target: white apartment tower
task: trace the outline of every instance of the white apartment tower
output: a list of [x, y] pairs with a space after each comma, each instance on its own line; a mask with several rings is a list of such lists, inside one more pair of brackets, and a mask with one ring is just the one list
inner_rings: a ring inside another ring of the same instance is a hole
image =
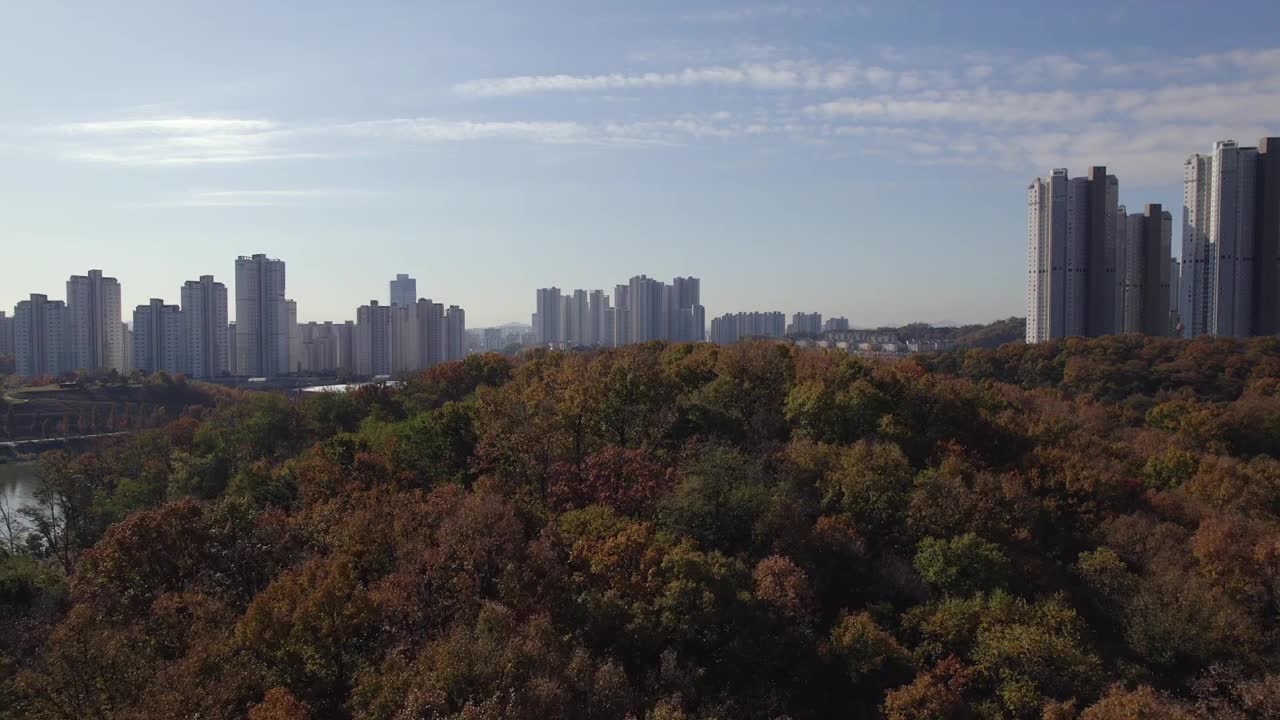
[[419, 323], [417, 318], [418, 302], [416, 279], [402, 273], [389, 282], [389, 300], [392, 307], [399, 307], [404, 309], [399, 312], [393, 310], [393, 321], [398, 329], [395, 339], [399, 347], [394, 362], [399, 371], [415, 370], [426, 366], [420, 363]]
[[723, 345], [731, 344], [745, 338], [783, 338], [785, 333], [785, 318], [782, 312], [747, 312], [731, 313], [713, 319], [711, 323], [710, 336], [711, 342]]
[[367, 377], [390, 375], [392, 371], [391, 307], [379, 305], [378, 301], [373, 300], [368, 304], [357, 308], [354, 340], [355, 368], [356, 374]]
[[589, 322], [589, 297], [587, 291], [578, 289], [573, 292], [572, 298], [567, 298], [567, 322], [566, 342], [571, 346], [589, 346], [595, 343], [591, 336]]
[[533, 317], [533, 333], [537, 343], [544, 344], [557, 343], [562, 342], [562, 330], [561, 326], [562, 312], [562, 297], [560, 289], [556, 287], [537, 289], [536, 296], [536, 311]]
[[1114, 332], [1118, 316], [1116, 306], [1118, 249], [1116, 243], [1118, 200], [1118, 181], [1101, 166], [1091, 167], [1087, 177], [1070, 178], [1067, 169], [1055, 169], [1048, 178], [1036, 178], [1028, 188], [1028, 272], [1026, 341], [1031, 343], [1069, 336], [1096, 336]]
[[585, 344], [591, 346], [611, 346], [611, 339], [606, 333], [606, 314], [609, 309], [610, 298], [601, 290], [593, 290], [589, 293], [585, 340]]
[[181, 308], [185, 326], [187, 373], [196, 378], [218, 377], [230, 371], [227, 341], [228, 335], [228, 299], [225, 284], [215, 281], [213, 275], [205, 275], [194, 281], [187, 281], [181, 289]]
[[1253, 334], [1255, 226], [1258, 190], [1258, 149], [1253, 147], [1241, 147], [1231, 140], [1216, 142], [1211, 155], [1191, 155], [1184, 164], [1183, 273], [1190, 273], [1189, 282], [1184, 281], [1180, 301], [1185, 335], [1189, 337], [1205, 334], [1245, 337]]
[[341, 349], [340, 332], [341, 325], [336, 325], [332, 322], [309, 322], [300, 326], [303, 347], [301, 366], [302, 371], [311, 373], [334, 372], [340, 368]]
[[642, 343], [654, 340], [667, 339], [667, 323], [663, 313], [666, 287], [661, 281], [642, 275], [630, 278], [628, 297], [629, 301], [631, 342]]
[[75, 368], [93, 371], [114, 369], [124, 371], [123, 335], [121, 331], [122, 314], [120, 285], [115, 278], [102, 276], [102, 270], [90, 270], [87, 275], [70, 277], [66, 284], [66, 304], [70, 319], [69, 338], [72, 363]]
[[134, 368], [149, 374], [159, 372], [174, 374], [180, 373], [187, 365], [185, 359], [186, 341], [182, 313], [178, 305], [166, 305], [162, 299], [152, 299], [149, 304], [137, 306], [133, 314], [133, 345], [132, 360]]
[[50, 301], [45, 294], [31, 294], [28, 300], [20, 301], [14, 308], [14, 341], [16, 374], [21, 377], [40, 377], [46, 375], [56, 376], [74, 369], [70, 349], [70, 319], [67, 307], [63, 301]]
[[419, 361], [420, 352], [416, 342], [417, 334], [414, 319], [416, 315], [416, 303], [407, 306], [394, 304], [389, 308], [389, 340], [391, 344], [390, 358], [391, 372], [398, 375], [420, 368]]
[[430, 298], [418, 300], [416, 315], [419, 359], [417, 364], [419, 368], [428, 368], [445, 361], [445, 322], [444, 307], [442, 303], [434, 303]]
[[786, 330], [788, 335], [818, 334], [822, 332], [823, 325], [823, 321], [821, 313], [808, 313], [798, 312], [793, 314], [791, 323]]
[[270, 377], [288, 373], [290, 334], [285, 292], [285, 262], [257, 253], [251, 257], [240, 256], [236, 261], [236, 367], [239, 374], [260, 377]]

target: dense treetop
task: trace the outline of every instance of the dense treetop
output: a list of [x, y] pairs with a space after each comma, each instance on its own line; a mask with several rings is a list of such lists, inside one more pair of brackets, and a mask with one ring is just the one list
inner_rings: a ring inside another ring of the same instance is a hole
[[957, 351], [888, 362], [770, 343], [646, 345], [593, 353], [533, 353], [518, 360], [483, 354], [432, 369], [402, 386], [294, 399], [273, 393], [220, 394], [169, 423], [74, 456], [54, 451], [41, 458], [40, 504], [20, 518], [30, 531], [0, 536], [0, 673], [0, 718], [653, 718], [1081, 718], [1268, 718], [1280, 716], [1280, 460], [1280, 340], [1177, 340], [1121, 336]]

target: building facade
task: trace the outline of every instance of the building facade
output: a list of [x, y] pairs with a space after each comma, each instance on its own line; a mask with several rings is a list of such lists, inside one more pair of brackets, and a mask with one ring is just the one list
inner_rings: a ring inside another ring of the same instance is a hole
[[297, 317], [297, 302], [291, 299], [285, 299], [286, 319], [286, 329], [288, 337], [288, 354], [287, 373], [299, 373], [302, 361], [302, 342], [301, 333]]
[[1094, 166], [1085, 177], [1070, 178], [1067, 168], [1054, 169], [1048, 178], [1036, 178], [1028, 188], [1027, 265], [1027, 342], [1038, 342], [1069, 336], [1097, 336], [1115, 332], [1120, 312], [1117, 307], [1117, 260], [1120, 252], [1116, 240], [1119, 181], [1102, 166]]
[[122, 315], [120, 283], [114, 278], [104, 276], [101, 270], [90, 270], [87, 275], [70, 277], [66, 284], [66, 305], [70, 320], [69, 337], [71, 358], [75, 368], [92, 371], [113, 370], [124, 372], [123, 335], [121, 331]]
[[419, 300], [417, 307], [416, 321], [418, 325], [418, 368], [428, 368], [445, 361], [445, 309], [443, 303], [436, 303], [429, 298]]
[[824, 332], [831, 331], [848, 331], [850, 327], [848, 318], [843, 317], [834, 317], [825, 321], [822, 328]]
[[415, 306], [418, 299], [415, 279], [406, 274], [397, 274], [395, 278], [389, 282], [389, 301], [391, 305], [398, 305], [404, 307]]
[[181, 290], [181, 304], [187, 346], [186, 371], [190, 376], [197, 378], [219, 377], [230, 372], [228, 340], [228, 301], [227, 290], [224, 283], [216, 282], [213, 275], [203, 275], [198, 280], [185, 282]]
[[1123, 205], [1117, 213], [1117, 289], [1115, 295], [1118, 308], [1116, 332], [1137, 333], [1160, 336], [1171, 335], [1173, 328], [1171, 270], [1172, 216], [1158, 204], [1148, 204], [1143, 213], [1126, 214]]
[[532, 319], [533, 332], [537, 342], [541, 344], [550, 344], [563, 342], [561, 327], [562, 309], [563, 300], [560, 289], [555, 287], [537, 289], [536, 294], [536, 309]]
[[713, 319], [711, 323], [710, 340], [714, 343], [724, 345], [732, 344], [742, 339], [755, 338], [784, 338], [786, 334], [786, 323], [784, 313], [777, 311], [772, 312], [744, 312], [727, 314]]
[[444, 353], [446, 361], [459, 361], [466, 358], [467, 352], [465, 313], [463, 309], [456, 305], [450, 305], [444, 314], [443, 332], [444, 336]]
[[391, 308], [372, 300], [368, 305], [360, 306], [356, 314], [354, 348], [356, 374], [367, 377], [390, 375], [392, 371]]
[[569, 295], [554, 287], [538, 289], [536, 295], [536, 310], [532, 316], [534, 344], [558, 347], [615, 347], [654, 340], [699, 342], [706, 338], [705, 308], [701, 305], [699, 278], [676, 277], [670, 285], [640, 274], [625, 284], [615, 286], [612, 298], [601, 290], [575, 290]]
[[185, 326], [180, 307], [176, 305], [166, 305], [162, 299], [151, 299], [148, 305], [138, 305], [134, 311], [132, 333], [133, 345], [132, 360], [133, 368], [148, 374], [159, 372], [178, 374], [188, 367], [186, 360], [186, 349]]
[[11, 356], [15, 354], [15, 325], [14, 318], [9, 316], [4, 311], [0, 311], [0, 356]]
[[1231, 140], [1216, 142], [1211, 153], [1191, 155], [1184, 164], [1183, 250], [1178, 312], [1184, 336], [1193, 337], [1206, 334], [1242, 337], [1280, 333], [1280, 192], [1280, 138], [1263, 138], [1257, 147], [1244, 147]]
[[50, 301], [45, 294], [31, 294], [28, 300], [20, 301], [14, 308], [15, 371], [18, 376], [34, 378], [48, 375], [57, 376], [75, 369], [70, 342], [70, 317], [66, 304], [62, 301]]
[[798, 312], [793, 314], [791, 322], [787, 329], [787, 335], [812, 335], [821, 334], [823, 327], [823, 321], [821, 313], [808, 313]]
[[272, 377], [287, 373], [289, 366], [289, 322], [286, 301], [286, 281], [285, 262], [257, 254], [250, 257], [240, 256], [236, 261], [236, 341], [235, 345], [237, 374], [258, 377]]

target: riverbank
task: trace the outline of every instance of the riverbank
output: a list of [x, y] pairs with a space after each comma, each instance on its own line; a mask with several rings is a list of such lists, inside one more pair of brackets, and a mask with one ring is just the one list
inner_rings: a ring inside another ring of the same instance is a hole
[[127, 431], [105, 433], [13, 441], [0, 442], [0, 464], [30, 461], [34, 460], [39, 454], [48, 450], [60, 449], [66, 447], [80, 448], [96, 440], [127, 435]]

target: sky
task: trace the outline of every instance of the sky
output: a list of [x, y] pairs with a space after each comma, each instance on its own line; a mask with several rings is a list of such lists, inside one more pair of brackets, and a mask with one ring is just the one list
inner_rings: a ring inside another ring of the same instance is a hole
[[261, 252], [287, 261], [288, 287], [301, 321], [354, 319], [356, 305], [387, 298], [389, 280], [402, 271], [417, 278], [419, 295], [466, 308], [469, 327], [528, 321], [538, 287], [611, 289], [634, 275], [700, 277], [708, 318], [735, 311], [817, 311], [865, 326], [909, 322], [984, 322], [1025, 312], [1026, 184], [1058, 166], [1083, 175], [1089, 165], [1106, 164], [1120, 179], [1120, 200], [1132, 210], [1159, 201], [1180, 217], [1182, 160], [1227, 137], [1249, 144], [1280, 127], [1280, 2], [1080, 1], [1071, 3], [870, 1], [841, 3], [595, 2], [239, 2], [6, 0], [0, 35], [0, 309], [38, 291], [62, 299], [67, 276], [99, 267], [122, 282], [125, 312], [155, 296], [176, 304], [182, 282], [210, 273], [232, 286], [234, 257]]

